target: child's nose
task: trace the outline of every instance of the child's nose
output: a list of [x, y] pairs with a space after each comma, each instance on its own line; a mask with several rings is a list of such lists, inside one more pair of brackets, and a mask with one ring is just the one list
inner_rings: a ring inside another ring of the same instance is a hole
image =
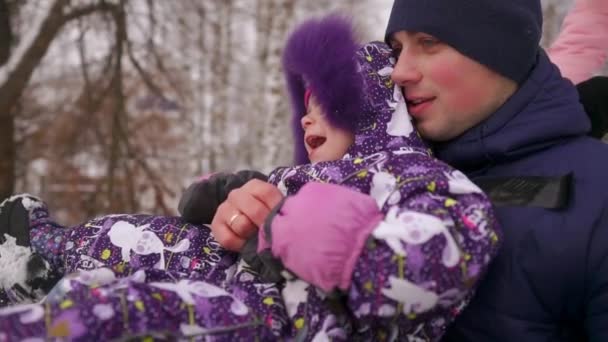
[[301, 125], [303, 130], [306, 130], [313, 122], [309, 115], [304, 115], [301, 120]]

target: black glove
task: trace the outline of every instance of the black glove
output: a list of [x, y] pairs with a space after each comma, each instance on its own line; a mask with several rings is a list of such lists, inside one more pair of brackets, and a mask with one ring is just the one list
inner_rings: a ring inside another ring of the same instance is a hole
[[577, 89], [579, 94], [580, 100], [591, 121], [592, 128], [589, 135], [596, 138], [601, 138], [608, 133], [608, 77], [600, 76], [590, 79], [577, 85]]
[[210, 224], [219, 205], [225, 201], [230, 191], [239, 188], [252, 179], [257, 179], [267, 181], [267, 176], [257, 171], [245, 170], [240, 171], [235, 174], [227, 173], [218, 173], [205, 180], [192, 184], [187, 188], [182, 196], [178, 205], [178, 210], [183, 219], [187, 222], [194, 224]]
[[15, 237], [17, 246], [30, 247], [30, 223], [28, 211], [23, 204], [23, 200], [27, 198], [31, 201], [39, 202], [38, 199], [28, 196], [16, 196], [3, 201], [0, 200], [0, 244], [3, 244], [6, 240], [5, 234], [7, 236]]

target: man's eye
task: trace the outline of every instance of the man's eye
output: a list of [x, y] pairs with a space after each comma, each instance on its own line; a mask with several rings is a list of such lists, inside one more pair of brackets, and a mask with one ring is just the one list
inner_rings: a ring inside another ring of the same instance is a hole
[[428, 37], [422, 37], [424, 38], [420, 38], [419, 43], [422, 47], [426, 48], [430, 48], [436, 46], [439, 42], [437, 39]]
[[392, 50], [392, 57], [395, 57], [393, 58], [398, 59], [400, 54], [401, 54], [401, 50], [402, 51], [400, 47], [393, 47]]
[[434, 39], [430, 38], [424, 38], [422, 39], [421, 40], [421, 44], [426, 47], [429, 47], [434, 45], [438, 42]]

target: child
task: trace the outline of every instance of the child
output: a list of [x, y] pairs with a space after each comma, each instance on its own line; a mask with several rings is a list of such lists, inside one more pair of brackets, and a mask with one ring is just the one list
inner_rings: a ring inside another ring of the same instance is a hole
[[[413, 129], [402, 94], [389, 78], [394, 61], [389, 47], [383, 43], [357, 44], [348, 21], [332, 16], [320, 21], [308, 21], [291, 35], [283, 58], [295, 116], [296, 162], [311, 163], [274, 170], [268, 179], [288, 195], [279, 211], [268, 220], [268, 247], [278, 261], [300, 278], [271, 283], [257, 273], [270, 264], [262, 262], [260, 268], [237, 261], [239, 255], [222, 250], [202, 224], [217, 203], [209, 204], [207, 199], [221, 193], [232, 178], [219, 174], [190, 187], [181, 206], [185, 218], [194, 220], [195, 226], [176, 218], [129, 215], [108, 216], [90, 221], [66, 233], [62, 259], [66, 274], [74, 271], [58, 284], [43, 303], [0, 310], [0, 339], [63, 338], [80, 340], [148, 337], [226, 340], [366, 340], [403, 339], [438, 340], [469, 299], [476, 284], [496, 254], [500, 233], [489, 202], [481, 190], [456, 171], [436, 160]], [[315, 252], [314, 239], [289, 236], [291, 213], [292, 199], [322, 183], [339, 184], [356, 190], [360, 196], [351, 204], [352, 212], [334, 212], [339, 222], [320, 222], [316, 213], [300, 213], [320, 234], [313, 236], [320, 245], [327, 233], [334, 233], [335, 253]], [[338, 268], [340, 283], [304, 275], [278, 246], [295, 242], [293, 253], [309, 252], [311, 271], [327, 267]], [[365, 206], [374, 223], [357, 230], [357, 220], [366, 218], [358, 211]], [[328, 295], [334, 290], [342, 290], [343, 301]], [[259, 250], [263, 260], [268, 251], [260, 241]], [[36, 210], [29, 212], [30, 217], [36, 217]], [[326, 265], [317, 265], [320, 257]], [[343, 233], [335, 230], [342, 224]]]

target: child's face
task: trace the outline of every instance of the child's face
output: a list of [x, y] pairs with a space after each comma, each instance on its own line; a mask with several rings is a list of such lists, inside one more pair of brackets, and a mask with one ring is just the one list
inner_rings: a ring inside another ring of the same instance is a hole
[[341, 159], [345, 154], [354, 141], [354, 134], [348, 131], [338, 128], [332, 127], [326, 118], [315, 98], [311, 96], [308, 104], [307, 113], [301, 120], [302, 127], [305, 132], [304, 138], [304, 142], [310, 161], [314, 163]]

